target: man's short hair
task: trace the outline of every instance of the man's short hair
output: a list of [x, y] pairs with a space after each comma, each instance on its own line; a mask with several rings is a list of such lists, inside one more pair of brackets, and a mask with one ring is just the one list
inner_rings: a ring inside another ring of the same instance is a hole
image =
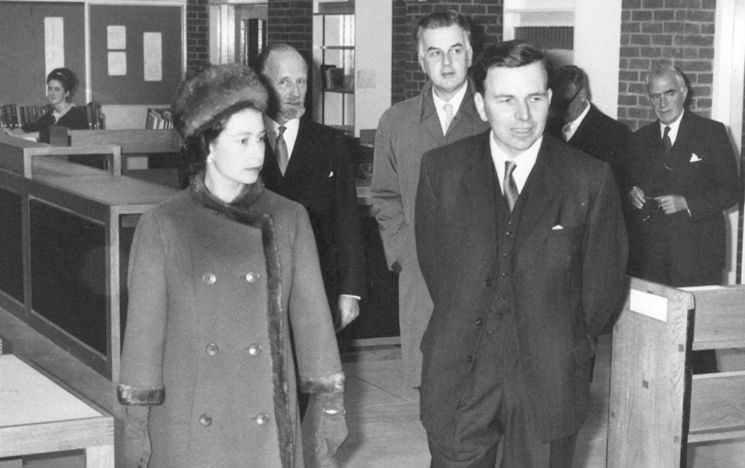
[[573, 84], [578, 89], [587, 89], [587, 76], [583, 69], [575, 65], [563, 65], [557, 69], [551, 74], [550, 87], [556, 92], [570, 84]]
[[453, 25], [459, 26], [464, 32], [469, 46], [470, 46], [471, 33], [470, 24], [467, 18], [454, 10], [432, 12], [420, 20], [413, 35], [419, 48], [422, 33], [424, 29], [435, 29], [449, 27]]
[[484, 83], [489, 70], [494, 67], [516, 68], [539, 62], [543, 64], [544, 70], [548, 70], [545, 54], [541, 51], [525, 41], [513, 40], [486, 48], [483, 52], [476, 60], [471, 69], [472, 78], [476, 89], [480, 94], [484, 95]]
[[678, 67], [672, 65], [671, 63], [664, 62], [655, 65], [649, 72], [646, 79], [646, 84], [648, 89], [653, 78], [663, 76], [674, 76], [679, 87], [687, 87], [684, 75]]
[[258, 57], [256, 63], [256, 67], [255, 67], [258, 72], [263, 74], [265, 71], [266, 64], [272, 52], [288, 52], [290, 51], [298, 53], [303, 59], [307, 68], [307, 63], [297, 49], [290, 45], [286, 43], [273, 43], [264, 48]]

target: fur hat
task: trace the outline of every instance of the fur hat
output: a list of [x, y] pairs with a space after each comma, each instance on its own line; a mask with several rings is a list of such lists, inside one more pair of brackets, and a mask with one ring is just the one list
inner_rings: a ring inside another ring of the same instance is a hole
[[249, 67], [234, 64], [210, 66], [197, 75], [182, 82], [172, 105], [175, 127], [184, 138], [198, 133], [211, 125], [217, 117], [229, 109], [242, 104], [256, 109], [262, 112], [266, 111], [268, 99], [268, 91], [257, 73]]

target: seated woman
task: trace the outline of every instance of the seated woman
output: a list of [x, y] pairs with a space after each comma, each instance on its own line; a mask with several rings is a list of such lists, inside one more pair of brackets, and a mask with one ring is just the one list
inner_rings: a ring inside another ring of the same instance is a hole
[[[132, 243], [128, 284], [129, 300], [118, 390], [119, 401], [126, 406], [123, 458], [116, 466], [183, 467], [277, 467], [290, 468], [332, 466], [334, 452], [347, 436], [343, 402], [344, 379], [309, 218], [303, 206], [263, 188], [259, 176], [265, 152], [263, 116], [269, 93], [253, 70], [237, 65], [212, 66], [182, 84], [173, 105], [176, 128], [182, 137], [185, 154], [199, 159], [202, 169], [192, 178], [190, 186], [141, 217]], [[312, 395], [301, 427], [296, 396], [296, 378], [302, 390]]]
[[50, 72], [47, 78], [47, 96], [52, 106], [50, 111], [35, 122], [25, 124], [22, 128], [24, 132], [40, 132], [40, 142], [48, 138], [48, 128], [52, 125], [62, 126], [71, 129], [89, 129], [85, 107], [77, 107], [70, 101], [78, 85], [77, 77], [72, 71], [66, 68], [56, 68]]

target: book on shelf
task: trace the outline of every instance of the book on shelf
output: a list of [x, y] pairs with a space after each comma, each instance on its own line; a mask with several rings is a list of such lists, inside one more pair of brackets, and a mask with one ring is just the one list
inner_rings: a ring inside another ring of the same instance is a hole
[[149, 108], [147, 112], [146, 125], [145, 129], [172, 129], [173, 127], [172, 115], [170, 109], [166, 108], [159, 109], [155, 108]]

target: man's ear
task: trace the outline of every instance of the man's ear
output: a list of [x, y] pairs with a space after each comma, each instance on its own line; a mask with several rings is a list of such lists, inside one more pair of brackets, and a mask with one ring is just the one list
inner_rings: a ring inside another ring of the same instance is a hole
[[481, 118], [484, 122], [488, 122], [487, 116], [485, 110], [485, 104], [484, 99], [480, 92], [476, 92], [474, 95], [474, 102], [478, 113]]

